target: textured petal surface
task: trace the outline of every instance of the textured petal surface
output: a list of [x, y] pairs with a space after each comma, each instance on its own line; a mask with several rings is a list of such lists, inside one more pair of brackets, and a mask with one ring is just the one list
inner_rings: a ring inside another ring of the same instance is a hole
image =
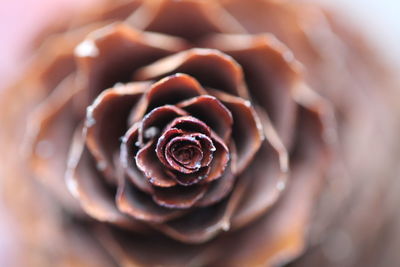
[[184, 41], [175, 38], [162, 35], [147, 33], [141, 33], [124, 24], [113, 24], [97, 30], [91, 33], [86, 39], [78, 45], [75, 51], [75, 55], [78, 63], [78, 75], [82, 76], [82, 81], [88, 89], [88, 101], [92, 100], [102, 91], [113, 86], [117, 83], [125, 82], [129, 81], [132, 74], [137, 68], [150, 63], [160, 58], [181, 50], [185, 47]]
[[[184, 73], [193, 77], [199, 81], [202, 86], [214, 88], [231, 94], [240, 96], [244, 98], [248, 98], [248, 94], [244, 80], [242, 68], [233, 58], [215, 49], [193, 48], [162, 59], [154, 63], [140, 69], [135, 73], [134, 78], [140, 80], [156, 79], [175, 73]], [[209, 67], [213, 65], [213, 69]]]
[[295, 60], [291, 51], [282, 43], [277, 40], [273, 35], [267, 34], [253, 36], [249, 35], [217, 35], [205, 42], [207, 46], [220, 49], [224, 52], [230, 55], [243, 67], [249, 91], [254, 102], [265, 108], [272, 122], [275, 126], [285, 145], [290, 147], [290, 140], [292, 139], [293, 129], [295, 123], [296, 105], [291, 96], [294, 85], [299, 78], [300, 64]]
[[127, 129], [127, 124], [129, 115], [132, 109], [149, 87], [149, 83], [134, 83], [120, 86], [109, 89], [100, 94], [93, 103], [87, 109], [84, 131], [86, 135], [86, 141], [87, 145], [97, 162], [97, 168], [104, 173], [109, 180], [115, 182], [115, 168], [113, 165], [113, 155], [118, 152], [120, 145], [120, 139], [125, 133]]
[[138, 11], [133, 14], [129, 20], [134, 26], [143, 30], [168, 34], [181, 37], [190, 41], [194, 41], [208, 34], [225, 32], [232, 33], [239, 33], [245, 31], [239, 23], [215, 2], [209, 2], [194, 0], [177, 1], [157, 0], [147, 1]]

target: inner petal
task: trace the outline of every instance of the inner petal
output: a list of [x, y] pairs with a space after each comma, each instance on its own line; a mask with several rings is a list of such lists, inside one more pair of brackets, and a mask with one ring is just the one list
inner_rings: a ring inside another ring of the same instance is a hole
[[203, 158], [203, 154], [200, 142], [190, 135], [180, 136], [174, 138], [170, 140], [166, 146], [165, 151], [165, 157], [167, 161], [172, 168], [184, 173], [191, 173], [198, 170], [201, 166], [201, 162]]

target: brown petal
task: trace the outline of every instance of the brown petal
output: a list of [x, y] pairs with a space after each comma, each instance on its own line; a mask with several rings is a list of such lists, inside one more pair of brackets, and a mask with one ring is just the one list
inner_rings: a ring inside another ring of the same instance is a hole
[[139, 150], [135, 157], [137, 167], [141, 170], [146, 177], [150, 183], [158, 187], [172, 187], [176, 185], [176, 181], [170, 177], [166, 172], [165, 167], [159, 160], [156, 153], [156, 141], [154, 140], [147, 143], [144, 147]]
[[67, 171], [65, 177], [68, 188], [71, 194], [78, 199], [82, 207], [86, 213], [100, 221], [113, 223], [124, 227], [128, 227], [134, 229], [141, 229], [142, 225], [133, 219], [130, 220], [117, 209], [114, 199], [114, 195], [104, 183], [101, 173], [97, 172], [94, 161], [92, 159], [88, 150], [84, 144], [81, 128], [78, 128], [74, 137], [70, 152]]
[[268, 117], [265, 113], [260, 113], [260, 117], [262, 121], [264, 133], [266, 138], [257, 154], [251, 163], [241, 175], [240, 179], [249, 179], [250, 181], [247, 189], [239, 207], [233, 219], [233, 226], [236, 228], [247, 224], [256, 219], [263, 214], [278, 200], [286, 186], [288, 175], [288, 153], [282, 143], [271, 123]]
[[175, 171], [174, 173], [172, 170], [170, 175], [181, 185], [186, 186], [190, 186], [195, 184], [201, 181], [206, 177], [207, 177], [210, 171], [210, 167], [206, 166], [201, 168], [197, 171], [192, 173], [187, 174]]
[[116, 83], [129, 81], [132, 74], [138, 67], [145, 65], [170, 54], [181, 50], [187, 45], [180, 39], [152, 33], [141, 33], [124, 24], [113, 24], [97, 30], [93, 32], [81, 43], [77, 47], [75, 51], [75, 55], [77, 59], [79, 74], [88, 89], [88, 101], [92, 100], [102, 91], [113, 86]]
[[223, 173], [221, 177], [211, 183], [207, 192], [200, 201], [196, 203], [196, 206], [201, 207], [206, 207], [218, 202], [230, 193], [232, 189], [237, 176], [233, 174], [232, 169], [231, 171], [231, 166], [228, 165], [228, 166]]
[[207, 47], [216, 48], [232, 56], [243, 68], [250, 94], [254, 101], [266, 110], [272, 122], [275, 126], [285, 145], [289, 147], [295, 121], [296, 107], [291, 95], [294, 85], [300, 77], [300, 65], [294, 58], [292, 52], [272, 35], [267, 34], [253, 36], [249, 35], [218, 35], [214, 36], [205, 42]]
[[162, 59], [152, 64], [140, 69], [135, 73], [134, 78], [140, 80], [158, 79], [162, 77], [176, 73], [185, 73], [195, 78], [205, 87], [209, 87], [218, 89], [234, 95], [240, 96], [244, 98], [248, 98], [248, 93], [243, 78], [243, 72], [241, 66], [231, 57], [219, 51], [214, 49], [195, 48], [193, 49], [187, 50]]
[[[222, 263], [228, 265], [248, 265], [252, 266], [265, 265], [281, 265], [291, 260], [301, 254], [305, 246], [306, 236], [315, 202], [316, 197], [324, 180], [328, 161], [326, 146], [323, 139], [321, 119], [316, 112], [301, 108], [297, 125], [297, 138], [294, 145], [295, 149], [292, 159], [291, 180], [285, 193], [271, 210], [249, 227], [245, 227], [217, 243], [209, 249], [215, 249], [219, 247], [224, 247], [224, 255], [218, 254], [218, 260], [209, 264], [218, 266]], [[241, 239], [241, 243], [234, 242]], [[245, 247], [240, 244], [246, 243]]]
[[214, 133], [212, 133], [212, 140], [215, 147], [215, 151], [213, 153], [213, 159], [210, 166], [210, 172], [206, 178], [204, 180], [205, 183], [208, 183], [220, 177], [223, 172], [225, 169], [229, 161], [230, 157], [229, 150], [228, 148], [222, 140]]
[[128, 233], [125, 231], [117, 231], [119, 230], [101, 226], [103, 227], [97, 229], [95, 237], [99, 238], [99, 242], [104, 246], [105, 250], [111, 254], [116, 262], [122, 266], [166, 266], [170, 267], [175, 266], [192, 266], [188, 264], [192, 259], [202, 248], [198, 246], [191, 246], [178, 241], [173, 240], [161, 234], [153, 235], [144, 235], [133, 233]]
[[211, 135], [211, 131], [209, 127], [203, 122], [191, 116], [184, 116], [175, 119], [170, 123], [166, 126], [166, 129], [170, 129], [174, 128], [182, 130], [188, 132], [199, 133], [207, 135], [205, 136], [209, 136]]
[[150, 139], [154, 138], [161, 133], [161, 132], [169, 122], [178, 117], [183, 116], [187, 116], [188, 113], [181, 109], [175, 106], [170, 105], [166, 105], [154, 109], [149, 113], [142, 119], [141, 124], [139, 128], [139, 144], [141, 145]]
[[62, 203], [66, 207], [72, 210], [79, 210], [79, 204], [74, 200], [66, 189], [63, 174], [65, 172], [70, 142], [74, 130], [78, 123], [73, 113], [72, 98], [80, 89], [75, 85], [73, 76], [69, 76], [64, 80], [59, 85], [35, 111], [29, 116], [25, 139], [24, 150], [24, 154], [28, 156], [30, 165], [41, 182], [50, 188], [55, 195]]
[[262, 126], [259, 117], [251, 106], [251, 103], [247, 100], [242, 99], [216, 90], [210, 90], [210, 93], [219, 99], [231, 112], [233, 120], [232, 136], [236, 146], [237, 152], [237, 159], [238, 157], [235, 173], [241, 173], [251, 161], [263, 142], [264, 136], [262, 132]]
[[143, 116], [155, 108], [166, 105], [173, 105], [183, 100], [197, 96], [201, 95], [206, 94], [206, 92], [197, 81], [193, 78], [185, 74], [178, 73], [173, 75], [166, 77], [155, 83], [151, 87], [141, 100], [138, 106], [141, 108], [133, 110], [130, 119], [130, 123], [132, 124], [142, 119]]
[[172, 208], [186, 209], [192, 207], [197, 201], [203, 197], [207, 190], [208, 186], [206, 185], [199, 185], [185, 186], [175, 185], [177, 186], [167, 188], [157, 187], [154, 188], [154, 192], [153, 197], [154, 201], [160, 205], [165, 207]]
[[144, 175], [138, 168], [136, 164], [135, 157], [134, 157], [137, 153], [140, 147], [137, 145], [138, 139], [138, 133], [139, 123], [136, 123], [128, 130], [122, 139], [120, 154], [120, 160], [121, 166], [125, 171], [131, 182], [139, 189], [145, 192], [149, 193], [153, 193], [153, 188]]
[[211, 239], [222, 231], [228, 231], [230, 228], [230, 223], [231, 217], [238, 205], [243, 194], [247, 180], [242, 180], [240, 184], [237, 185], [236, 189], [229, 198], [213, 206], [210, 206], [206, 208], [199, 208], [187, 214], [187, 215], [158, 226], [156, 226], [157, 229], [177, 240], [187, 243], [202, 243]]
[[208, 2], [188, 0], [184, 1], [175, 1], [154, 0], [150, 1], [146, 1], [144, 5], [132, 15], [129, 21], [136, 27], [146, 31], [158, 32], [181, 37], [188, 40], [193, 41], [203, 36], [213, 33], [219, 33], [223, 32], [232, 33], [240, 33], [244, 31], [239, 23], [215, 2]]
[[108, 89], [100, 94], [93, 103], [87, 110], [84, 131], [86, 135], [86, 142], [90, 151], [97, 161], [97, 168], [104, 173], [109, 180], [115, 182], [115, 173], [113, 163], [113, 156], [118, 150], [120, 146], [120, 137], [123, 136], [127, 129], [127, 122], [129, 114], [133, 106], [135, 106], [143, 94], [149, 87], [149, 83], [144, 82], [140, 83], [133, 83]]
[[217, 135], [222, 137], [225, 142], [230, 138], [233, 121], [231, 113], [220, 101], [214, 97], [207, 95], [197, 97], [181, 102], [176, 105], [190, 113], [190, 115], [199, 119], [209, 126]]
[[116, 200], [118, 208], [120, 211], [133, 217], [138, 220], [141, 220], [154, 223], [162, 223], [181, 215], [182, 211], [180, 210], [165, 208], [156, 204], [149, 195], [140, 191], [133, 186], [130, 182], [123, 178], [122, 178], [120, 183], [118, 187], [118, 191]]

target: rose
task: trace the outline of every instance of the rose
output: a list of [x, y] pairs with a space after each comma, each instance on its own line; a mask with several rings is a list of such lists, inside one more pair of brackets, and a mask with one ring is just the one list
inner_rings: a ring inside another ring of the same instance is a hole
[[[163, 1], [159, 6], [149, 0], [139, 7], [132, 2], [109, 13], [122, 21], [128, 10], [133, 12], [125, 22], [99, 22], [61, 35], [60, 39], [50, 40], [44, 49], [48, 51], [51, 64], [41, 72], [49, 88], [56, 87], [28, 121], [32, 149], [31, 164], [40, 177], [52, 177], [46, 181], [59, 195], [64, 204], [76, 213], [79, 205], [88, 216], [102, 223], [98, 236], [111, 255], [117, 246], [121, 252], [115, 259], [122, 262], [128, 259], [135, 264], [188, 264], [193, 256], [196, 264], [253, 265], [288, 261], [299, 255], [304, 247], [304, 238], [314, 198], [324, 177], [327, 159], [326, 133], [332, 128], [328, 104], [310, 89], [303, 77], [300, 64], [286, 46], [268, 33], [252, 35], [216, 2], [186, 1]], [[78, 205], [65, 193], [63, 181], [58, 178], [65, 168], [68, 189], [78, 201]], [[61, 46], [66, 37], [69, 42]]]

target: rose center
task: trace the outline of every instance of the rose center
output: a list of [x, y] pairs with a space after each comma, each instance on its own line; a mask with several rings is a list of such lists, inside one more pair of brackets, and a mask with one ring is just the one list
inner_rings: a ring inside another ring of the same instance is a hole
[[184, 166], [191, 169], [200, 167], [203, 154], [200, 148], [194, 145], [188, 145], [180, 146], [179, 144], [171, 148], [171, 152], [172, 156], [175, 160], [175, 161]]

